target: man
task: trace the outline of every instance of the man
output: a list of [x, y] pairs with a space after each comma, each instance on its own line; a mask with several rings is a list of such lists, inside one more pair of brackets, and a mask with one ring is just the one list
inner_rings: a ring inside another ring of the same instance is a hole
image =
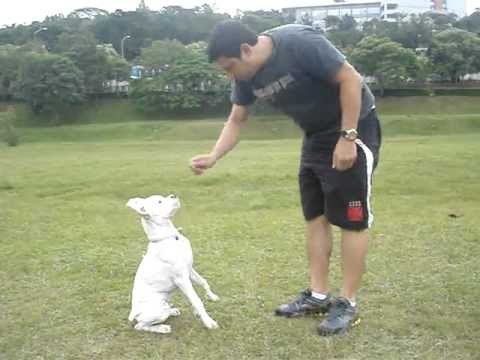
[[[299, 177], [301, 201], [306, 224], [307, 249], [309, 264], [310, 286], [297, 299], [276, 309], [275, 313], [280, 316], [295, 317], [313, 313], [329, 313], [319, 325], [318, 330], [321, 335], [344, 333], [356, 322], [358, 315], [356, 296], [364, 269], [364, 264], [367, 252], [368, 231], [373, 219], [370, 206], [372, 172], [377, 163], [380, 140], [380, 126], [376, 115], [373, 96], [361, 77], [340, 52], [326, 39], [311, 27], [300, 25], [287, 25], [264, 32], [258, 36], [242, 24], [234, 21], [226, 21], [218, 24], [212, 33], [208, 49], [209, 59], [225, 71], [232, 80], [232, 110], [216, 144], [211, 152], [191, 159], [190, 165], [195, 174], [201, 174], [234, 148], [238, 140], [240, 131], [248, 117], [247, 107], [257, 98], [265, 100], [291, 117], [304, 131]], [[341, 237], [343, 286], [339, 297], [335, 299], [328, 293], [328, 278], [329, 260], [332, 248], [331, 224], [341, 228]]]

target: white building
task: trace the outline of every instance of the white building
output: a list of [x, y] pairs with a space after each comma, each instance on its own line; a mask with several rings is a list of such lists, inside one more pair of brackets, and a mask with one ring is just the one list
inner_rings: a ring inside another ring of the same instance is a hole
[[420, 14], [425, 12], [434, 10], [435, 5], [434, 1], [430, 0], [383, 0], [381, 6], [382, 7], [381, 14], [382, 19], [391, 21], [397, 19], [399, 15], [406, 14]]
[[316, 27], [325, 28], [325, 19], [329, 16], [344, 17], [342, 16], [348, 15], [352, 16], [359, 24], [381, 16], [381, 0], [360, 0], [338, 1], [331, 0], [327, 1], [318, 1], [312, 0], [315, 4], [310, 6], [292, 7], [282, 9], [283, 13], [294, 17], [297, 23], [303, 23], [308, 20]]
[[374, 18], [380, 18], [389, 21], [396, 21], [400, 15], [413, 14], [418, 14], [430, 11], [438, 11], [442, 12], [447, 11], [456, 13], [460, 17], [465, 15], [466, 11], [465, 4], [465, 0], [322, 0], [312, 0], [312, 5], [308, 6], [291, 7], [282, 9], [285, 15], [289, 15], [294, 17], [297, 23], [311, 22], [316, 27], [325, 28], [325, 19], [330, 16], [342, 17], [346, 15], [352, 16], [358, 24], [368, 21]]

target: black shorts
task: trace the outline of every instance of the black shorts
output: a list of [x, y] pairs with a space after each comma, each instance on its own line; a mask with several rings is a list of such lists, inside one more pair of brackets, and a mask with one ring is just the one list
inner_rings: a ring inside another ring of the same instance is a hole
[[367, 116], [374, 117], [375, 126], [370, 125], [364, 130], [359, 124], [359, 137], [356, 141], [357, 147], [357, 158], [353, 166], [344, 172], [332, 168], [332, 150], [317, 155], [315, 161], [309, 162], [302, 160], [299, 172], [299, 181], [302, 207], [305, 219], [309, 221], [324, 214], [330, 223], [348, 230], [362, 230], [370, 227], [373, 221], [373, 216], [370, 202], [373, 172], [378, 162], [380, 143], [380, 128], [374, 110]]

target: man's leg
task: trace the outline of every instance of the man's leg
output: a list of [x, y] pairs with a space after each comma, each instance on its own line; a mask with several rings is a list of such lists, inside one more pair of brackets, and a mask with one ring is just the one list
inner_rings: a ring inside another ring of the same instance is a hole
[[[324, 214], [324, 199], [321, 184], [317, 176], [311, 168], [302, 164], [299, 175], [299, 179], [302, 207], [306, 221], [306, 248], [309, 261], [310, 283], [310, 288], [301, 292], [299, 297], [289, 303], [280, 305], [275, 311], [276, 315], [288, 317], [294, 317], [301, 316], [313, 313], [323, 313], [327, 312], [331, 304], [331, 297], [327, 294], [328, 288], [328, 277], [329, 259], [332, 247], [331, 227]], [[324, 297], [312, 295], [312, 290], [327, 296]]]
[[332, 249], [332, 239], [331, 226], [325, 216], [323, 215], [307, 222], [306, 228], [307, 246], [307, 253], [309, 262], [310, 284], [310, 289], [313, 291], [324, 294], [328, 294], [328, 284], [329, 262]]
[[345, 333], [351, 327], [359, 322], [358, 313], [358, 309], [356, 305], [356, 295], [359, 288], [362, 276], [365, 270], [365, 261], [367, 253], [368, 243], [368, 230], [357, 231], [353, 231], [342, 229], [342, 243], [341, 245], [343, 284], [340, 296], [333, 302], [328, 315], [319, 325], [318, 330], [321, 335], [329, 335]]
[[341, 293], [341, 297], [346, 298], [354, 302], [356, 297], [357, 292], [360, 286], [362, 276], [365, 270], [365, 262], [367, 254], [369, 233], [368, 230], [358, 231], [351, 231], [342, 229], [342, 241], [341, 248], [342, 262], [343, 284]]

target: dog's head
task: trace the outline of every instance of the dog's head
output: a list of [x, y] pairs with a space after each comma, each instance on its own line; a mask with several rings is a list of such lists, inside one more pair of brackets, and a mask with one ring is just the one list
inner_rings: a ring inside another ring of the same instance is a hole
[[172, 194], [165, 197], [158, 195], [154, 195], [147, 198], [132, 198], [127, 202], [126, 206], [130, 208], [136, 212], [140, 215], [147, 218], [156, 218], [169, 219], [173, 217], [176, 212], [180, 207], [180, 200], [174, 195]]

